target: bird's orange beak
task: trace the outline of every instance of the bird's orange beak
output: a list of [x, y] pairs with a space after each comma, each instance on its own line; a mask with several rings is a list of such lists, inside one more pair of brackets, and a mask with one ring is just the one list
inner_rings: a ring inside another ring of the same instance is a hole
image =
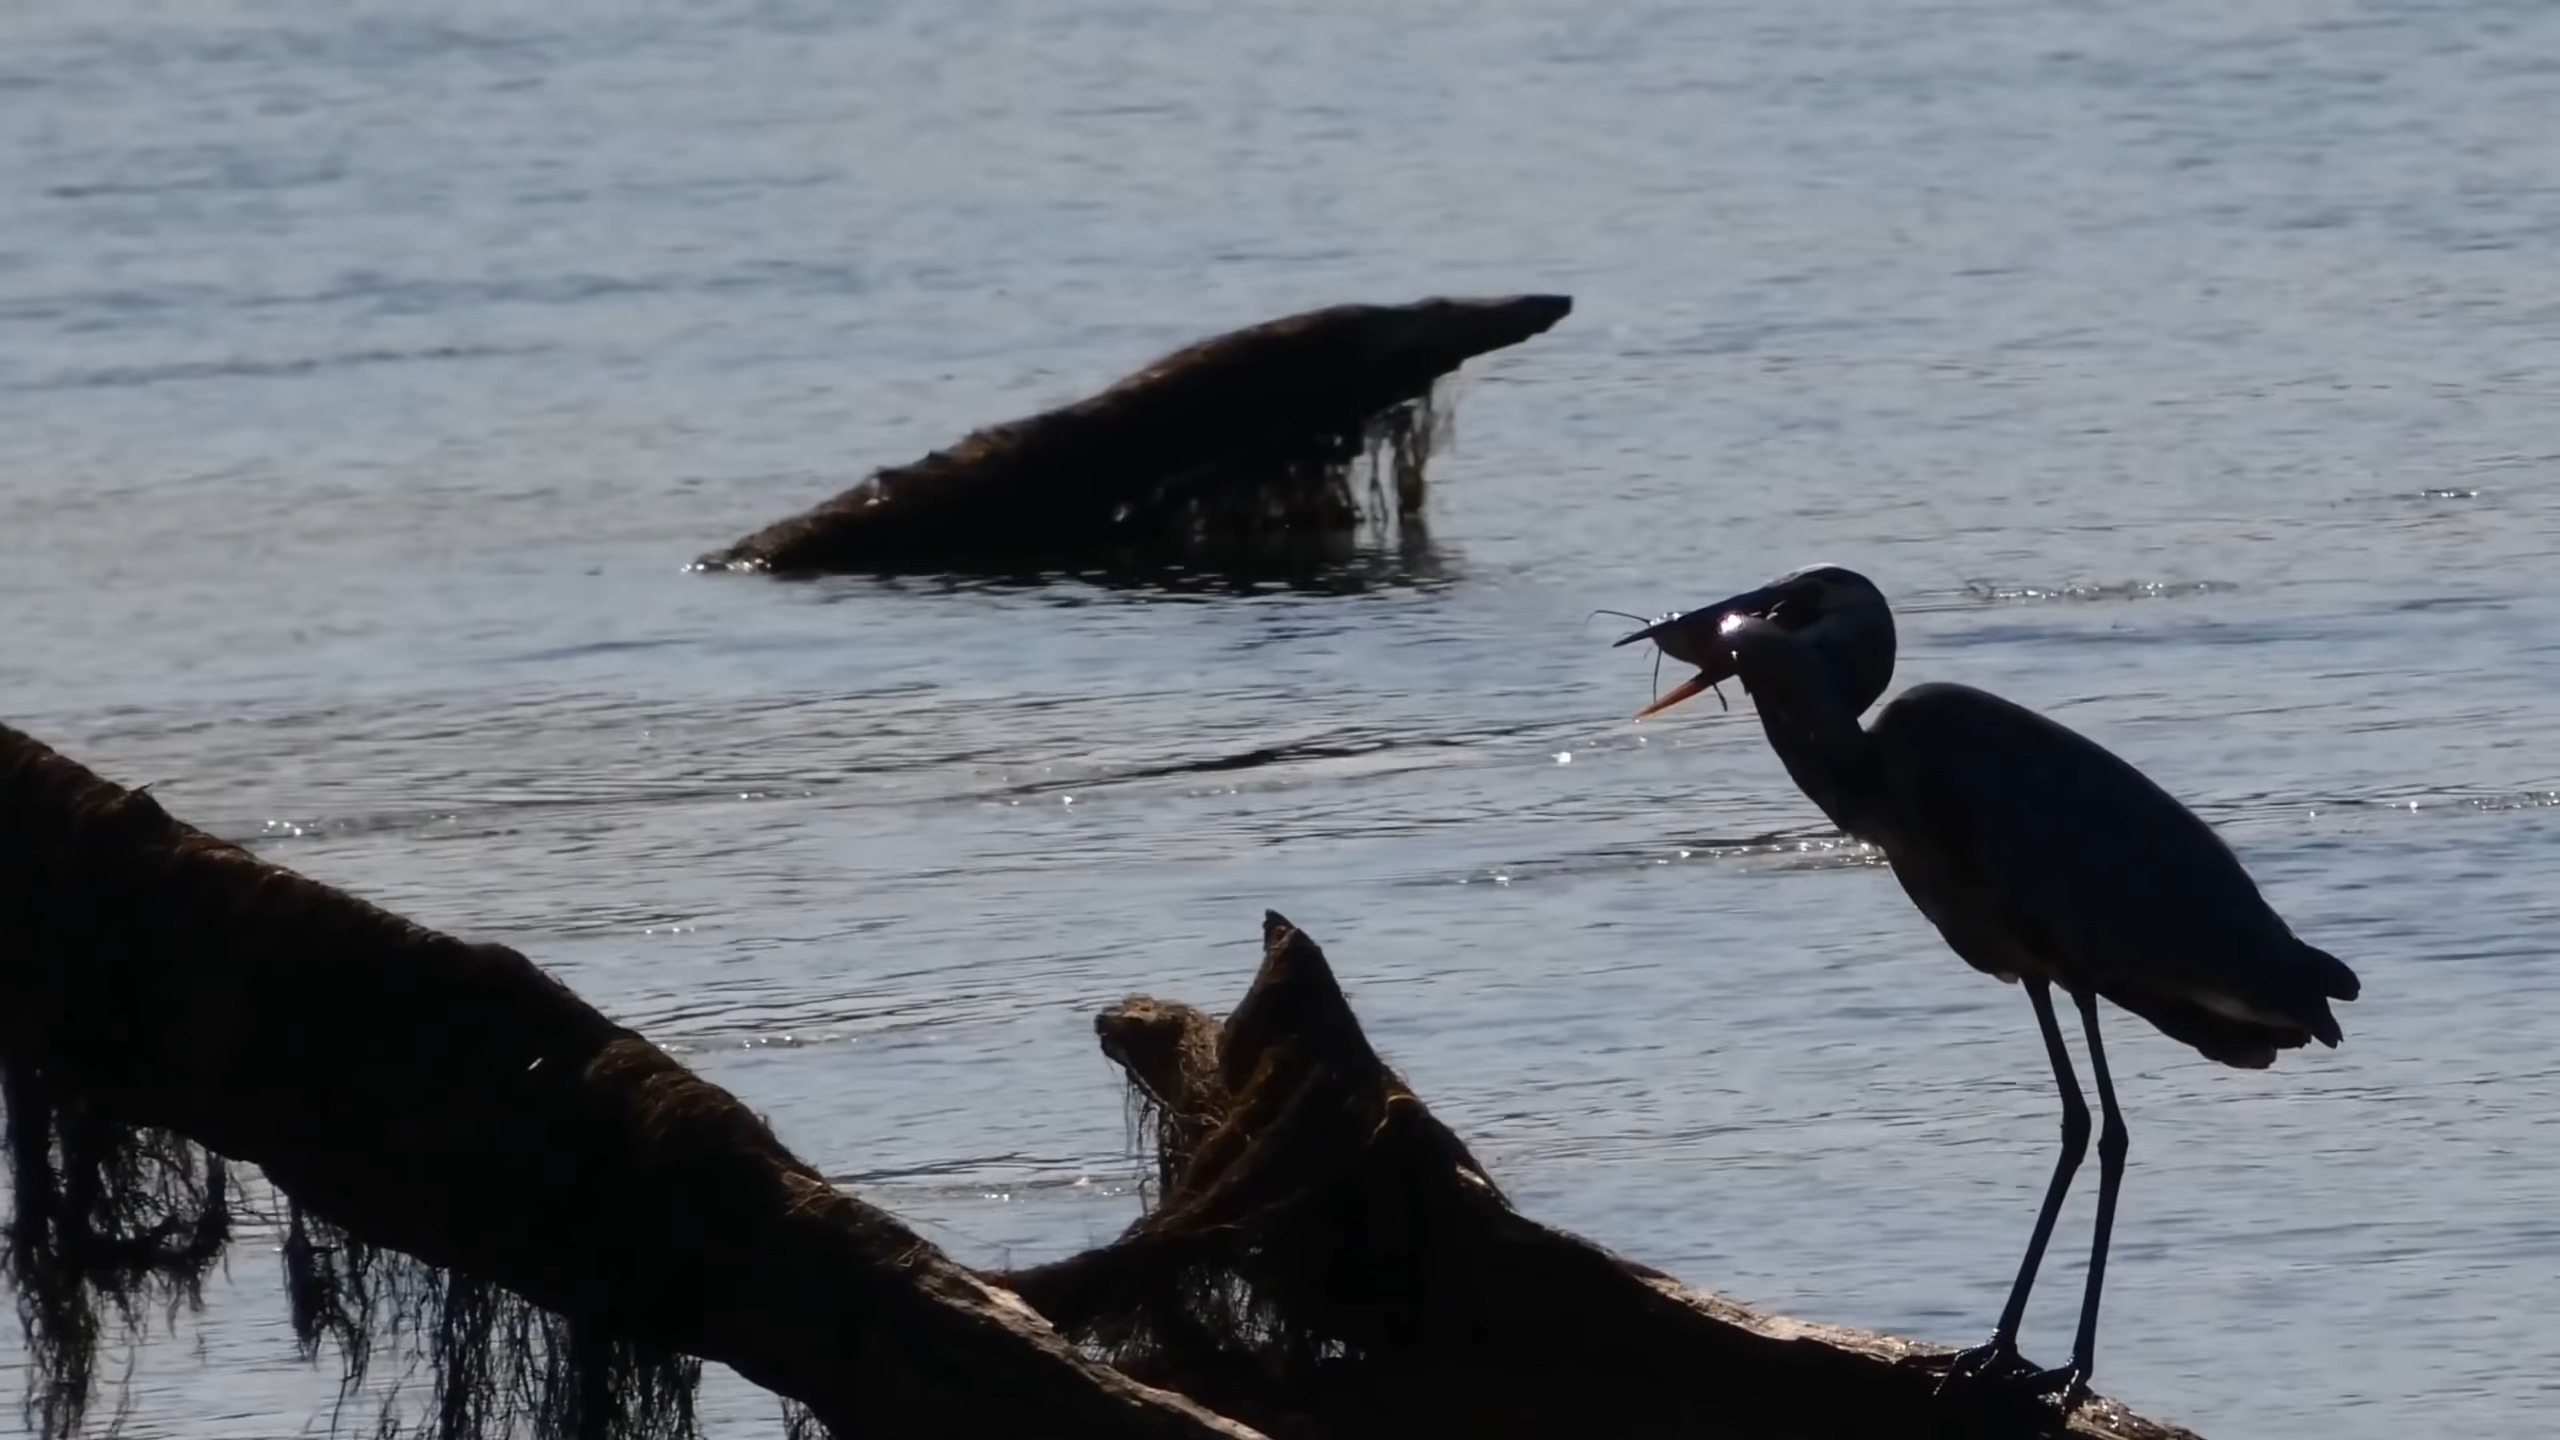
[[1640, 720], [1684, 702], [1709, 688], [1715, 683], [1709, 679], [1706, 672], [1702, 671], [1690, 679], [1667, 691], [1635, 714], [1634, 719]]
[[1612, 648], [1651, 639], [1665, 655], [1698, 667], [1698, 674], [1667, 691], [1636, 714], [1638, 721], [1677, 705], [1736, 675], [1735, 653], [1721, 637], [1733, 621], [1766, 612], [1778, 597], [1763, 587], [1658, 622], [1615, 641]]

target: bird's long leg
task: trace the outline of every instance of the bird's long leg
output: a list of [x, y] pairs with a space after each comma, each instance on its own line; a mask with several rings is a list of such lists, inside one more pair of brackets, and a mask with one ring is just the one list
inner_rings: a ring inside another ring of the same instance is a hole
[[2062, 1147], [2016, 1280], [1994, 1335], [2008, 1339], [2012, 1345], [2021, 1326], [2031, 1290], [2070, 1185], [2086, 1153], [2091, 1119], [2083, 1095], [2078, 1086], [2045, 980], [2033, 979], [2024, 982], [2039, 1022], [2063, 1104]]
[[2019, 1356], [2016, 1342], [2032, 1287], [2072, 1179], [2086, 1152], [2091, 1125], [2086, 1102], [2077, 1084], [2045, 980], [2031, 977], [2022, 981], [2035, 1010], [2063, 1102], [2062, 1147], [2012, 1291], [1989, 1343], [1956, 1356], [1945, 1378], [1984, 1378], [2028, 1368]]
[[2101, 1176], [2083, 1303], [2070, 1362], [2061, 1371], [2048, 1373], [2046, 1388], [2059, 1394], [2066, 1408], [2085, 1394], [2087, 1377], [2093, 1369], [2096, 1326], [2115, 1210], [2129, 1145], [2129, 1134], [2118, 1107], [2100, 1037], [2095, 993], [2083, 992], [2075, 996], [2085, 1026], [2091, 1064], [2102, 1110], [2102, 1125], [2098, 1141]]

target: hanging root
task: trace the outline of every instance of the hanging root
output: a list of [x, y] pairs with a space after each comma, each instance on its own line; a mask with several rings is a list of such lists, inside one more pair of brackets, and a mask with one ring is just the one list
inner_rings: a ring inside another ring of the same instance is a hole
[[432, 1385], [420, 1422], [405, 1427], [399, 1376], [382, 1389], [374, 1434], [381, 1440], [412, 1434], [423, 1440], [493, 1440], [522, 1433], [565, 1440], [689, 1440], [697, 1431], [693, 1407], [701, 1365], [693, 1357], [645, 1348], [541, 1309], [488, 1282], [377, 1249], [293, 1205], [283, 1250], [294, 1331], [306, 1359], [316, 1359], [324, 1346], [335, 1348], [341, 1361], [340, 1413], [372, 1376], [376, 1344], [387, 1342], [427, 1364]]
[[[1382, 535], [1390, 518], [1400, 526], [1418, 522], [1427, 504], [1426, 470], [1433, 453], [1448, 446], [1454, 432], [1454, 399], [1445, 380], [1414, 400], [1372, 418], [1364, 435], [1369, 490], [1368, 523]], [[1393, 485], [1392, 510], [1387, 497], [1388, 481]]]
[[783, 1425], [783, 1440], [831, 1440], [828, 1430], [808, 1408], [796, 1402], [785, 1400], [782, 1405]]
[[1434, 450], [1448, 439], [1452, 421], [1447, 396], [1436, 386], [1417, 397], [1363, 417], [1346, 430], [1288, 437], [1287, 447], [1239, 453], [1173, 475], [1155, 489], [1122, 505], [1119, 522], [1130, 532], [1168, 535], [1190, 545], [1225, 546], [1322, 535], [1362, 536], [1373, 542], [1421, 529], [1427, 497], [1426, 471]]
[[77, 1096], [54, 1093], [37, 1067], [0, 1054], [0, 1102], [5, 1118], [11, 1205], [5, 1265], [30, 1353], [23, 1410], [26, 1425], [45, 1440], [78, 1433], [96, 1389], [97, 1352], [103, 1339], [136, 1339], [150, 1309], [159, 1308], [173, 1324], [179, 1308], [200, 1308], [202, 1281], [221, 1255], [230, 1232], [230, 1177], [223, 1162], [166, 1130], [133, 1129], [104, 1122]]

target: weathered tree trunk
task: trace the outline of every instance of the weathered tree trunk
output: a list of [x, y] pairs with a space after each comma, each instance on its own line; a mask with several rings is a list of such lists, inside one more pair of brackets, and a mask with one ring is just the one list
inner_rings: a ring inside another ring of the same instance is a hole
[[[0, 726], [0, 1051], [18, 1192], [11, 1259], [22, 1277], [51, 1263], [129, 1271], [145, 1242], [182, 1249], [180, 1234], [101, 1237], [80, 1225], [134, 1175], [122, 1161], [54, 1185], [95, 1129], [171, 1133], [262, 1170], [296, 1205], [356, 1238], [499, 1285], [606, 1336], [716, 1360], [807, 1407], [839, 1436], [999, 1435], [1246, 1437], [1252, 1432], [1080, 1357], [1044, 1322], [879, 1211], [833, 1188], [733, 1097], [606, 1018], [514, 951], [434, 933], [207, 836], [16, 731]], [[37, 1255], [42, 1234], [61, 1236], [69, 1255]]]
[[701, 567], [799, 572], [999, 563], [1090, 547], [1212, 543], [1354, 528], [1363, 513], [1348, 484], [1349, 464], [1366, 447], [1396, 441], [1399, 516], [1422, 508], [1421, 472], [1431, 386], [1469, 358], [1532, 338], [1571, 312], [1569, 297], [1532, 295], [1485, 299], [1433, 299], [1405, 305], [1344, 305], [1297, 314], [1210, 338], [1173, 353], [1084, 401], [979, 431], [912, 464], [880, 470], [836, 497], [700, 558]]
[[1781, 1319], [1699, 1291], [1520, 1216], [1460, 1142], [1371, 1050], [1318, 945], [1275, 914], [1265, 917], [1266, 960], [1225, 1025], [1188, 1006], [1133, 998], [1097, 1019], [1100, 1041], [1156, 1116], [1162, 1189], [1154, 1209], [1111, 1246], [1000, 1277], [1060, 1326], [1151, 1382], [1179, 1389], [1279, 1436], [1355, 1440], [1419, 1434], [1811, 1437], [2056, 1435], [2108, 1440], [2195, 1440], [2095, 1398], [2066, 1423], [2050, 1406], [1983, 1395], [1932, 1397], [1945, 1354], [1889, 1336]]
[[[130, 1303], [154, 1273], [182, 1288], [219, 1254], [226, 1214], [223, 1170], [192, 1147], [260, 1166], [297, 1207], [286, 1252], [311, 1247], [304, 1214], [345, 1241], [401, 1252], [458, 1276], [443, 1315], [487, 1334], [486, 1285], [567, 1316], [571, 1399], [544, 1401], [537, 1430], [567, 1437], [673, 1434], [651, 1357], [701, 1355], [801, 1403], [838, 1435], [1196, 1437], [1368, 1440], [1419, 1434], [1802, 1437], [2075, 1435], [2090, 1440], [2194, 1440], [2096, 1400], [2065, 1422], [2046, 1406], [1929, 1394], [1943, 1354], [1890, 1337], [1764, 1316], [1520, 1217], [1461, 1143], [1372, 1051], [1315, 942], [1268, 915], [1261, 973], [1224, 1026], [1190, 1007], [1132, 999], [1098, 1019], [1099, 1036], [1158, 1118], [1158, 1202], [1118, 1242], [1050, 1265], [982, 1278], [956, 1265], [885, 1214], [833, 1189], [737, 1101], [586, 1005], [515, 952], [431, 932], [204, 835], [18, 732], [0, 725], [0, 1080], [14, 1193], [7, 1266], [36, 1339], [40, 1429], [74, 1429], [100, 1297]], [[473, 1397], [442, 1395], [445, 1435], [475, 1434]], [[319, 1288], [362, 1281], [362, 1266], [332, 1270]]]

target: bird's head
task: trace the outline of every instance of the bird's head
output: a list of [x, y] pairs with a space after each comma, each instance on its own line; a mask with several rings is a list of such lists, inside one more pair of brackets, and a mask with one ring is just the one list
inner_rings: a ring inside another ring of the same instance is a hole
[[1838, 565], [1818, 564], [1796, 569], [1756, 589], [1657, 622], [1614, 642], [1620, 646], [1651, 639], [1664, 654], [1698, 667], [1699, 674], [1668, 691], [1637, 714], [1640, 719], [1680, 703], [1725, 680], [1740, 676], [1747, 687], [1755, 687], [1742, 655], [1751, 640], [1779, 639], [1801, 648], [1814, 663], [1812, 667], [1853, 717], [1874, 702], [1890, 681], [1895, 647], [1892, 613], [1880, 590], [1864, 576]]

